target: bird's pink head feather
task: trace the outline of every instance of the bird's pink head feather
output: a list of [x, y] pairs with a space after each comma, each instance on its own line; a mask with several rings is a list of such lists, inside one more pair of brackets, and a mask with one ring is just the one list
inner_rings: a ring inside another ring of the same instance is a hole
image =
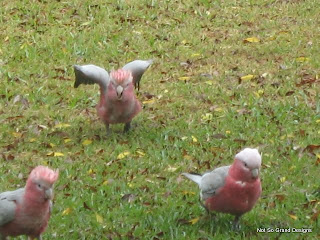
[[129, 81], [127, 82], [132, 81], [132, 76], [131, 72], [126, 70], [120, 69], [113, 71], [110, 73], [111, 78], [116, 82], [121, 85], [123, 84], [121, 83], [127, 83], [125, 82]]
[[261, 166], [261, 156], [258, 151], [257, 149], [250, 148], [246, 148], [242, 150], [242, 151], [235, 155], [235, 159], [236, 159], [240, 160], [244, 162], [251, 168], [260, 168]]
[[34, 168], [30, 174], [29, 179], [34, 180], [41, 180], [46, 182], [53, 185], [58, 178], [59, 174], [59, 170], [54, 171], [51, 169], [47, 167], [43, 166], [36, 166], [38, 167]]

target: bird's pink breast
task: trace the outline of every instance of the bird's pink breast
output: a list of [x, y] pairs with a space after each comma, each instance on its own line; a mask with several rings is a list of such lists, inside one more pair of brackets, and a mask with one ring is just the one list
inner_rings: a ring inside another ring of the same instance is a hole
[[15, 214], [15, 219], [12, 221], [0, 227], [0, 233], [5, 236], [14, 236], [25, 235], [33, 237], [37, 237], [46, 229], [50, 216], [49, 205], [49, 201], [44, 202], [46, 203], [40, 204], [34, 203], [23, 205], [26, 207], [22, 207], [22, 205], [18, 205]]
[[141, 103], [136, 99], [135, 95], [128, 94], [121, 100], [117, 100], [116, 97], [112, 97], [101, 93], [100, 100], [96, 108], [98, 115], [102, 121], [108, 124], [121, 123], [128, 123], [142, 110]]
[[259, 198], [261, 193], [261, 186], [260, 179], [256, 179], [256, 181], [250, 183], [248, 182], [244, 183], [238, 182], [233, 179], [229, 176], [226, 179], [226, 184], [218, 191], [216, 195], [206, 200], [205, 204], [210, 211], [214, 211], [233, 214], [234, 215], [241, 215], [251, 210]]

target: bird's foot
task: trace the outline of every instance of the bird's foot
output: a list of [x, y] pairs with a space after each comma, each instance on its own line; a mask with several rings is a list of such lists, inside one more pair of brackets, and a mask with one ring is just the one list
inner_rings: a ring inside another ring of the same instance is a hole
[[111, 130], [109, 124], [105, 124], [106, 128], [106, 135], [108, 138], [111, 134]]
[[232, 227], [233, 231], [239, 231], [240, 230], [240, 226], [239, 222], [240, 218], [239, 216], [236, 216], [233, 222]]
[[123, 133], [127, 133], [130, 129], [131, 125], [131, 122], [129, 122], [125, 124], [124, 128]]

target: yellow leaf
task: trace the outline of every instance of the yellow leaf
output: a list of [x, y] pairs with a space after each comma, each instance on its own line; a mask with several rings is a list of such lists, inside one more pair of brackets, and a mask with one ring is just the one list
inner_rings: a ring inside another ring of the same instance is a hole
[[31, 143], [36, 141], [38, 139], [34, 138], [30, 138], [32, 139], [29, 139], [30, 144]]
[[72, 126], [69, 124], [62, 123], [55, 125], [54, 129], [55, 128], [66, 128]]
[[232, 132], [230, 130], [226, 130], [225, 132], [226, 134], [230, 134]]
[[151, 100], [146, 100], [141, 103], [145, 104], [151, 104], [155, 102], [155, 99], [149, 99]]
[[54, 152], [53, 156], [59, 157], [60, 156], [64, 156], [64, 154], [60, 152]]
[[290, 217], [291, 218], [294, 220], [297, 220], [299, 218], [297, 216], [290, 214], [288, 214]]
[[165, 88], [164, 93], [168, 93], [170, 91], [166, 89]]
[[109, 181], [108, 183], [108, 180], [106, 180], [101, 184], [104, 185], [108, 185]]
[[182, 39], [181, 44], [185, 45], [187, 42], [187, 40], [183, 40]]
[[52, 148], [56, 146], [55, 144], [51, 143], [49, 143], [49, 146]]
[[173, 167], [169, 165], [169, 168], [168, 166], [167, 171], [171, 172], [175, 172], [178, 168], [177, 167]]
[[141, 157], [145, 156], [145, 153], [140, 150], [137, 150], [136, 153]]
[[188, 155], [184, 155], [183, 158], [190, 161], [193, 159], [192, 157]]
[[190, 77], [185, 76], [183, 77], [179, 77], [178, 79], [182, 81], [186, 81], [190, 80]]
[[284, 140], [286, 137], [286, 135], [282, 135], [281, 137], [280, 135], [280, 140]]
[[213, 110], [216, 112], [222, 112], [223, 110], [223, 108], [219, 107], [218, 107]]
[[186, 191], [182, 191], [183, 195], [195, 195], [195, 192]]
[[191, 136], [192, 138], [193, 143], [194, 142], [198, 142], [197, 138], [193, 136]]
[[241, 79], [242, 80], [244, 81], [251, 80], [256, 77], [255, 76], [255, 75], [250, 74], [248, 75], [242, 76]]
[[120, 160], [124, 158], [129, 155], [130, 155], [130, 152], [128, 151], [124, 151], [126, 152], [120, 153], [117, 157], [117, 159]]
[[90, 25], [91, 21], [89, 21], [82, 23], [81, 26], [86, 26]]
[[280, 180], [281, 183], [285, 182], [286, 178], [287, 177], [281, 177]]
[[67, 208], [62, 212], [62, 216], [69, 215], [72, 211], [72, 209], [71, 208]]
[[213, 86], [213, 81], [209, 80], [205, 82], [207, 84], [211, 86], [212, 84]]
[[315, 121], [317, 122], [315, 123], [320, 123], [320, 119], [319, 119]]
[[67, 138], [63, 140], [65, 141], [63, 142], [67, 143], [73, 140], [69, 138]]
[[213, 115], [211, 113], [207, 113], [203, 115], [202, 116], [202, 120], [209, 121], [213, 119]]
[[91, 141], [93, 140], [87, 139], [83, 141], [82, 144], [82, 145], [87, 146], [85, 145], [89, 145], [93, 142]]
[[193, 225], [197, 223], [199, 221], [200, 217], [199, 217], [192, 219], [187, 222], [191, 223]]
[[244, 42], [247, 43], [256, 43], [260, 42], [260, 39], [256, 37], [252, 37], [244, 39]]
[[89, 175], [93, 174], [95, 172], [90, 168], [87, 173]]
[[292, 166], [288, 169], [291, 171], [297, 168], [296, 167], [295, 165]]
[[98, 223], [102, 224], [104, 220], [103, 217], [96, 213], [96, 215], [95, 213], [96, 220]]
[[195, 53], [190, 56], [192, 57], [197, 57], [201, 55], [202, 54], [196, 53]]
[[180, 139], [184, 141], [189, 138], [187, 136], [183, 136], [184, 137], [180, 137], [182, 138]]
[[22, 133], [18, 132], [12, 132], [12, 135], [16, 138], [20, 138], [22, 135]]
[[296, 58], [296, 61], [299, 62], [305, 62], [310, 60], [310, 58], [306, 57], [300, 57]]

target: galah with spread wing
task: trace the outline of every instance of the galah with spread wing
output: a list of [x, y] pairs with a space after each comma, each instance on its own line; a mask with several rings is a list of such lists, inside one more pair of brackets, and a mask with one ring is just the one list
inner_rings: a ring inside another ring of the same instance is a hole
[[140, 81], [143, 74], [151, 64], [153, 60], [136, 60], [127, 64], [122, 68], [109, 73], [103, 68], [93, 65], [82, 65], [84, 66], [74, 65], [75, 77], [75, 82], [74, 87], [76, 88], [81, 84], [98, 84], [100, 87], [100, 100], [96, 107], [98, 115], [105, 125], [109, 134], [110, 131], [109, 124], [125, 123], [124, 132], [129, 130], [132, 119], [141, 111], [142, 107], [134, 92], [134, 86], [139, 89], [140, 85]]
[[261, 164], [261, 156], [257, 149], [246, 148], [234, 156], [235, 158], [233, 164], [229, 166], [225, 166], [217, 168], [210, 172], [200, 175], [192, 173], [183, 173], [184, 176], [198, 184], [200, 191], [200, 198], [201, 204], [208, 212], [213, 211], [232, 214], [235, 218], [233, 225], [234, 228], [239, 228], [239, 220], [242, 215], [252, 209], [261, 195], [262, 190], [259, 175]]
[[8, 236], [13, 236], [26, 235], [32, 239], [42, 239], [41, 235], [46, 229], [50, 217], [52, 204], [51, 200], [53, 199], [53, 184], [57, 181], [59, 173], [43, 166], [39, 166], [33, 169], [28, 178], [25, 187], [12, 191], [0, 193], [0, 240], [6, 240]]

